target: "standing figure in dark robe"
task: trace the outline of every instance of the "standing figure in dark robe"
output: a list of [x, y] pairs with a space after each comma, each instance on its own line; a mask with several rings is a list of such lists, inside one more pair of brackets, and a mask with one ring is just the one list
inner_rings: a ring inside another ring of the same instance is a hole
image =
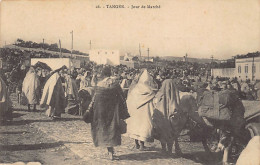
[[3, 121], [3, 123], [7, 121], [8, 120], [13, 120], [11, 119], [12, 115], [12, 108], [11, 110], [12, 103], [10, 98], [9, 95], [7, 88], [7, 87], [1, 76], [0, 77], [0, 125]]
[[254, 87], [256, 92], [256, 100], [258, 100], [259, 102], [260, 98], [260, 81], [256, 81], [256, 83]]
[[91, 124], [91, 131], [94, 144], [97, 147], [107, 147], [109, 157], [111, 160], [115, 159], [114, 154], [114, 146], [121, 145], [121, 138], [120, 123], [124, 120], [128, 118], [129, 116], [126, 105], [122, 90], [117, 80], [110, 77], [111, 75], [111, 71], [109, 67], [105, 67], [102, 71], [101, 75], [102, 75], [103, 80], [99, 81], [96, 86], [95, 93], [89, 108], [94, 111], [93, 120]]
[[54, 72], [47, 81], [44, 87], [42, 96], [40, 104], [42, 108], [43, 107], [47, 104], [47, 108], [46, 115], [52, 118], [52, 119], [56, 119], [61, 117], [61, 112], [62, 114], [65, 110], [65, 96], [64, 91], [61, 80], [61, 75], [60, 77], [59, 71], [62, 69], [59, 69], [55, 71]]
[[75, 78], [72, 74], [69, 74], [65, 76], [65, 92], [67, 96], [67, 107], [65, 108], [65, 112], [69, 114], [76, 115], [78, 114], [79, 108], [79, 104], [78, 106], [79, 100], [78, 95], [78, 91], [76, 83]]
[[158, 92], [157, 93], [153, 101], [155, 106], [153, 117], [154, 130], [155, 138], [159, 140], [161, 142], [162, 148], [165, 153], [166, 149], [166, 143], [168, 147], [168, 151], [171, 155], [172, 151], [172, 148], [174, 137], [176, 138], [179, 132], [177, 134], [177, 128], [173, 128], [171, 121], [173, 119], [170, 119], [176, 115], [179, 108], [179, 104], [180, 100], [179, 96], [179, 92], [177, 88], [174, 80], [170, 79], [167, 79], [163, 81], [162, 86]]

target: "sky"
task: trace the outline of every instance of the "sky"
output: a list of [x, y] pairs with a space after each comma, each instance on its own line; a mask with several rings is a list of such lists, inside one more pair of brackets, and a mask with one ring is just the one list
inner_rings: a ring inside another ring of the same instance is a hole
[[[244, 54], [251, 52], [260, 51], [260, 0], [184, 0], [76, 0], [2, 0], [0, 4], [0, 42], [1, 46], [7, 45], [13, 43], [18, 38], [28, 41], [41, 42], [44, 38], [46, 43], [58, 43], [60, 38], [62, 47], [71, 49], [71, 32], [73, 29], [73, 49], [88, 52], [90, 48], [89, 43], [91, 39], [91, 49], [119, 49], [121, 54], [130, 53], [133, 55], [139, 54], [139, 43], [141, 46], [141, 52], [143, 56], [147, 56], [148, 47], [150, 51], [150, 56], [175, 56], [182, 57], [187, 53], [188, 57], [199, 58], [209, 58], [213, 55], [217, 59], [226, 59], [238, 54]], [[160, 5], [160, 8], [154, 9], [143, 8], [131, 9], [132, 5], [137, 6]], [[106, 5], [124, 5], [125, 8], [106, 8]], [[98, 4], [101, 8], [95, 8]]]

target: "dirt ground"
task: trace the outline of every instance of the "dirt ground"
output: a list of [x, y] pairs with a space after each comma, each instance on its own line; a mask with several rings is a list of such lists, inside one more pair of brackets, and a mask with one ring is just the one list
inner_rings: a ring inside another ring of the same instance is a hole
[[92, 142], [90, 130], [90, 124], [87, 124], [82, 121], [80, 116], [74, 116], [66, 114], [62, 114], [62, 118], [58, 121], [53, 121], [46, 116], [44, 110], [38, 108], [37, 112], [27, 112], [26, 107], [18, 105], [14, 99], [14, 108], [15, 108], [13, 121], [0, 126], [0, 163], [12, 163], [20, 161], [27, 163], [30, 162], [39, 162], [42, 164], [54, 165], [79, 164], [140, 164], [144, 165], [157, 164], [183, 164], [187, 165], [194, 164], [220, 164], [219, 160], [216, 155], [210, 156], [205, 153], [202, 144], [198, 142], [190, 142], [189, 137], [187, 136], [182, 136], [179, 140], [181, 149], [183, 153], [182, 157], [178, 157], [173, 151], [173, 155], [166, 155], [161, 152], [161, 147], [159, 141], [155, 141], [154, 143], [146, 143], [146, 151], [140, 151], [134, 148], [134, 140], [127, 137], [122, 136], [122, 145], [115, 148], [116, 154], [120, 160], [118, 161], [111, 161], [107, 159], [107, 151], [103, 148], [95, 148]]
[[47, 136], [36, 128], [30, 126], [26, 121], [21, 118], [22, 114], [16, 111], [14, 114], [15, 117], [14, 122], [8, 124], [0, 127], [0, 163], [12, 163], [20, 161], [25, 163], [32, 162], [39, 162], [43, 164], [84, 164], [88, 164], [84, 160], [80, 158], [72, 152], [60, 142], [55, 141]]
[[[44, 113], [38, 112], [26, 112], [22, 110], [14, 112], [14, 120], [4, 125], [0, 126], [0, 163], [12, 163], [21, 161], [26, 163], [31, 162], [39, 162], [43, 164], [57, 165], [62, 164], [131, 164], [135, 161], [135, 164], [158, 164], [161, 162], [168, 164], [215, 164], [214, 160], [207, 160], [206, 156], [201, 145], [197, 143], [192, 144], [183, 138], [183, 142], [180, 142], [183, 152], [185, 153], [182, 158], [174, 155], [170, 156], [165, 155], [160, 152], [160, 145], [158, 141], [146, 144], [147, 148], [146, 151], [139, 151], [133, 148], [134, 145], [133, 140], [123, 137], [122, 141], [123, 145], [119, 147], [116, 147], [116, 153], [120, 159], [120, 161], [112, 162], [106, 159], [106, 149], [94, 148], [91, 141], [81, 141], [86, 138], [80, 136], [76, 138], [71, 134], [62, 135], [64, 134], [58, 132], [59, 138], [55, 138], [51, 120], [45, 120], [39, 121], [39, 116], [43, 117]], [[82, 124], [80, 120], [73, 120], [68, 118], [62, 122], [66, 123], [70, 120], [74, 122], [79, 122]], [[71, 130], [66, 125], [67, 131]], [[40, 126], [43, 122], [44, 128]], [[53, 132], [52, 134], [45, 131]], [[62, 132], [66, 132], [66, 130], [62, 130]], [[59, 122], [60, 121], [56, 121], [55, 124]], [[83, 154], [89, 155], [87, 157]], [[68, 139], [74, 139], [71, 141]], [[91, 140], [90, 137], [87, 138]]]

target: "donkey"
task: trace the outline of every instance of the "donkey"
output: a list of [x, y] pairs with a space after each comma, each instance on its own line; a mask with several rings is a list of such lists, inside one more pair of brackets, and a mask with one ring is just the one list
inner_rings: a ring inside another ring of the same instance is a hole
[[[198, 105], [196, 100], [193, 95], [185, 95], [180, 98], [179, 108], [175, 115], [171, 119], [171, 125], [174, 133], [173, 138], [171, 142], [167, 142], [168, 152], [172, 153], [172, 149], [173, 141], [175, 144], [175, 150], [176, 154], [181, 154], [181, 150], [178, 143], [178, 138], [181, 132], [185, 127], [188, 123], [192, 122], [199, 126], [200, 128], [201, 141], [206, 152], [209, 154], [213, 152], [218, 152], [223, 151], [223, 156], [222, 161], [224, 164], [227, 163], [230, 152], [231, 146], [234, 145], [234, 138], [238, 139], [245, 144], [247, 140], [250, 139], [250, 135], [248, 135], [248, 130], [250, 131], [250, 129], [246, 130], [242, 127], [243, 135], [237, 135], [234, 131], [230, 130], [228, 135], [227, 133], [227, 129], [222, 126], [226, 124], [221, 121], [212, 120], [199, 116], [198, 111]], [[216, 143], [212, 145], [207, 143], [208, 139], [212, 138], [214, 131], [214, 137], [216, 134]], [[237, 100], [236, 103], [239, 107], [243, 105], [241, 101]], [[165, 144], [161, 143], [163, 149], [167, 145]]]
[[179, 107], [174, 115], [170, 117], [170, 121], [172, 130], [173, 138], [171, 141], [166, 142], [166, 143], [161, 141], [162, 150], [165, 151], [167, 150], [168, 153], [172, 153], [173, 142], [175, 146], [175, 152], [178, 156], [182, 154], [181, 149], [178, 142], [178, 136], [179, 138], [181, 132], [187, 125], [190, 121], [194, 121], [200, 124], [201, 126], [201, 134], [203, 134], [201, 141], [206, 152], [210, 153], [210, 150], [207, 144], [207, 139], [209, 135], [209, 129], [213, 129], [208, 127], [204, 120], [200, 117], [196, 111], [198, 110], [196, 99], [191, 95], [185, 95], [181, 97]]

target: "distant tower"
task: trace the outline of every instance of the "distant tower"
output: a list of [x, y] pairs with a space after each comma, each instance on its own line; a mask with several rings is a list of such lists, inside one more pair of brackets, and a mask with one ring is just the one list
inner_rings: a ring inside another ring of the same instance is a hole
[[45, 54], [44, 40], [44, 37], [43, 39], [43, 43], [42, 47]]
[[213, 63], [214, 58], [212, 54], [211, 59], [211, 63]]
[[187, 52], [185, 56], [183, 56], [183, 61], [186, 62], [188, 61], [187, 58], [188, 57]]
[[141, 58], [141, 47], [139, 42], [139, 55]]
[[70, 32], [72, 36], [70, 37], [72, 37], [71, 40], [72, 38], [71, 43], [71, 56], [72, 58], [73, 48], [73, 30]]
[[148, 55], [148, 62], [149, 60], [149, 51], [150, 51], [148, 47], [147, 51]]

